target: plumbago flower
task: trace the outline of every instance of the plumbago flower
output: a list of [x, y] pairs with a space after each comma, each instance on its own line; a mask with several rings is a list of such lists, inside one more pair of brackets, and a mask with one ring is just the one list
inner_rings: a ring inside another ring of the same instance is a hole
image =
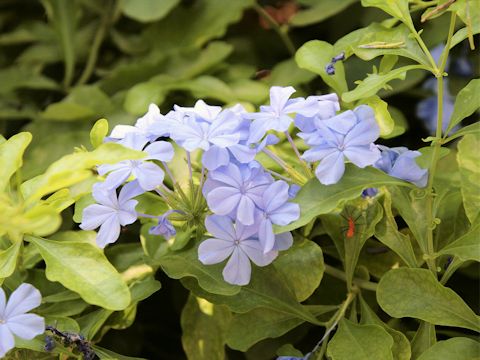
[[[224, 280], [231, 284], [240, 285], [248, 285], [251, 275], [251, 261], [258, 266], [265, 266], [271, 263], [278, 255], [278, 251], [275, 250], [265, 253], [261, 244], [257, 236], [258, 230], [258, 226], [245, 226], [238, 222], [234, 224], [231, 218], [226, 216], [213, 215], [206, 217], [205, 224], [208, 231], [213, 237], [206, 240], [201, 243], [198, 249], [199, 259], [203, 264], [207, 265], [219, 263], [230, 257], [223, 271]], [[290, 236], [290, 245], [288, 236], [281, 235], [282, 239], [278, 242], [291, 246], [291, 234]]]
[[94, 184], [92, 194], [94, 198], [98, 203], [90, 205], [83, 210], [82, 222], [79, 227], [84, 230], [93, 230], [100, 227], [99, 231], [96, 238], [96, 242], [99, 247], [103, 248], [108, 244], [115, 242], [119, 238], [121, 226], [125, 226], [131, 224], [136, 221], [137, 215], [135, 208], [139, 201], [131, 199], [139, 195], [144, 192], [136, 180], [125, 185], [120, 191], [118, 197], [115, 189], [106, 188], [103, 183]]
[[312, 97], [308, 99], [300, 98], [290, 99], [290, 97], [296, 90], [292, 87], [283, 87], [273, 86], [270, 90], [270, 105], [266, 106], [260, 106], [260, 113], [249, 113], [243, 114], [244, 118], [253, 120], [250, 128], [250, 132], [248, 140], [249, 143], [255, 143], [260, 141], [267, 131], [272, 130], [283, 132], [287, 131], [294, 119], [289, 115], [296, 113], [308, 117], [314, 116], [318, 109], [317, 100]]
[[309, 162], [321, 161], [317, 167], [315, 173], [320, 182], [325, 185], [334, 184], [338, 182], [344, 174], [345, 168], [344, 162], [346, 158], [358, 167], [363, 168], [367, 166], [372, 165], [380, 158], [380, 151], [373, 143], [379, 136], [380, 131], [375, 119], [373, 110], [364, 104], [351, 111], [351, 109], [326, 120], [315, 119], [315, 125], [317, 134], [308, 138], [308, 144], [313, 147], [303, 154], [302, 158]]
[[273, 230], [273, 224], [281, 226], [285, 226], [298, 219], [300, 215], [300, 208], [298, 204], [289, 202], [290, 198], [289, 189], [289, 185], [282, 179], [271, 184], [263, 193], [260, 206], [259, 237], [264, 253], [267, 253], [272, 250], [275, 246], [276, 237]]
[[163, 141], [157, 141], [149, 144], [143, 149], [145, 145], [145, 138], [134, 133], [126, 134], [124, 139], [118, 142], [123, 145], [131, 148], [135, 150], [144, 150], [148, 155], [144, 158], [140, 160], [130, 160], [122, 161], [116, 164], [110, 165], [102, 165], [98, 167], [98, 172], [101, 176], [108, 174], [104, 183], [105, 188], [115, 189], [132, 176], [137, 179], [140, 187], [146, 191], [152, 190], [162, 183], [164, 178], [164, 172], [159, 166], [148, 160], [155, 160], [165, 162], [171, 161], [174, 155], [173, 147], [169, 142]]
[[253, 225], [258, 207], [262, 199], [262, 196], [267, 187], [273, 182], [273, 178], [263, 170], [258, 163], [247, 165], [237, 165], [231, 162], [229, 165], [221, 167], [214, 171], [210, 171], [203, 188], [203, 193], [207, 201], [209, 207], [215, 214], [222, 215], [230, 215], [244, 225]]
[[41, 334], [45, 331], [45, 322], [43, 318], [34, 314], [28, 314], [29, 311], [39, 306], [41, 302], [41, 294], [35, 287], [27, 283], [23, 283], [13, 292], [7, 302], [4, 290], [0, 287], [0, 358], [4, 357], [7, 352], [15, 347], [15, 342], [14, 335], [23, 339], [30, 340]]
[[399, 147], [389, 148], [378, 144], [378, 147], [381, 151], [381, 158], [373, 166], [394, 177], [399, 178], [412, 183], [419, 187], [425, 187], [428, 180], [428, 170], [420, 168], [420, 166], [416, 163], [415, 159], [422, 154], [418, 151], [412, 151], [405, 147]]

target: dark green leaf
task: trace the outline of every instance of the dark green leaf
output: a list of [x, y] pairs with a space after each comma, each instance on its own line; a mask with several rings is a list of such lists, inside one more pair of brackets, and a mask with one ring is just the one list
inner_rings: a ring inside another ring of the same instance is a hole
[[466, 360], [473, 360], [478, 359], [478, 355], [480, 354], [480, 343], [472, 339], [463, 337], [457, 337], [438, 342], [423, 353], [417, 360], [436, 360], [440, 359], [445, 360], [457, 360], [461, 359]]
[[439, 325], [462, 327], [476, 331], [480, 331], [480, 319], [465, 303], [460, 296], [450, 289], [440, 284], [429, 270], [425, 269], [418, 269], [398, 268], [390, 271], [381, 278], [377, 292], [377, 300], [383, 310], [391, 316], [396, 318], [407, 317], [413, 317]]

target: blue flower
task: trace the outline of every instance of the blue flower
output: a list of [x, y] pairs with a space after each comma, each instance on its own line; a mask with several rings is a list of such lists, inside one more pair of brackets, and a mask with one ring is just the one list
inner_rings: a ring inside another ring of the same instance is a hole
[[35, 314], [28, 314], [29, 311], [41, 305], [41, 295], [38, 289], [31, 285], [23, 282], [10, 296], [8, 303], [4, 290], [0, 287], [0, 359], [10, 350], [14, 348], [15, 344], [15, 340], [14, 335], [22, 339], [31, 340], [45, 331], [45, 322], [43, 318]]
[[179, 212], [175, 210], [169, 210], [162, 215], [158, 217], [158, 225], [154, 226], [149, 229], [149, 234], [154, 235], [160, 235], [164, 237], [165, 239], [169, 239], [175, 236], [176, 232], [175, 228], [172, 223], [168, 220], [168, 216], [172, 213], [175, 212]]
[[237, 165], [231, 162], [229, 165], [222, 167], [210, 172], [203, 188], [203, 193], [212, 212], [219, 215], [230, 215], [244, 225], [250, 225], [254, 224], [256, 211], [259, 203], [262, 201], [262, 196], [267, 187], [273, 180], [271, 176], [263, 171], [263, 169], [255, 163], [250, 165]]
[[[425, 89], [433, 91], [434, 95], [423, 100], [418, 103], [416, 109], [416, 113], [417, 117], [423, 120], [425, 126], [430, 134], [435, 134], [437, 125], [438, 108], [437, 93], [437, 78], [431, 78], [426, 81], [423, 86]], [[447, 79], [444, 79], [443, 101], [442, 102], [443, 106], [442, 113], [442, 130], [443, 134], [447, 130], [454, 108], [454, 98], [450, 93], [448, 89], [448, 83]], [[451, 130], [456, 132], [458, 126]]]
[[252, 121], [248, 143], [258, 143], [268, 130], [273, 130], [281, 132], [287, 131], [293, 120], [289, 115], [295, 113], [301, 114], [305, 116], [313, 116], [318, 111], [317, 102], [315, 99], [306, 100], [303, 98], [288, 99], [296, 90], [292, 87], [283, 87], [273, 86], [270, 90], [270, 105], [266, 106], [260, 106], [260, 113], [249, 113], [244, 115], [245, 118], [254, 120]]
[[378, 147], [381, 151], [381, 158], [376, 162], [374, 166], [392, 176], [398, 178], [408, 181], [420, 187], [425, 187], [428, 180], [428, 170], [420, 168], [414, 159], [422, 154], [418, 151], [412, 151], [404, 147], [387, 148], [389, 147], [379, 145]]
[[[104, 186], [111, 189], [115, 189], [127, 180], [132, 176], [137, 179], [139, 184], [144, 190], [148, 191], [152, 190], [163, 182], [164, 176], [163, 170], [157, 165], [149, 160], [155, 160], [168, 162], [174, 157], [174, 150], [170, 143], [163, 141], [157, 141], [147, 146], [144, 150], [148, 155], [144, 158], [140, 160], [130, 160], [122, 161], [116, 164], [110, 165], [102, 165], [98, 167], [98, 171], [101, 176], [108, 174], [104, 183]], [[138, 150], [142, 150], [143, 145], [143, 141], [136, 136], [128, 136], [123, 140], [134, 139], [138, 142], [129, 144], [131, 148]]]
[[347, 159], [357, 166], [363, 168], [369, 165], [373, 165], [380, 157], [380, 153], [377, 147], [373, 143], [379, 136], [380, 131], [375, 119], [373, 110], [369, 107], [365, 105], [361, 105], [353, 111], [349, 110], [327, 120], [316, 120], [315, 124], [317, 128], [318, 136], [315, 142], [309, 142], [314, 146], [303, 154], [302, 158], [309, 162], [321, 161], [317, 167], [315, 173], [320, 182], [325, 185], [334, 184], [340, 180], [344, 173], [345, 168], [344, 161]]
[[114, 127], [110, 135], [110, 139], [115, 139], [117, 140], [125, 138], [129, 134], [134, 134], [143, 137], [146, 143], [148, 141], [155, 141], [158, 137], [169, 136], [171, 127], [176, 123], [171, 117], [167, 117], [162, 115], [158, 106], [154, 104], [150, 104], [147, 113], [136, 121], [135, 126], [123, 125], [118, 125]]
[[184, 121], [173, 128], [170, 135], [173, 140], [187, 151], [191, 152], [197, 149], [201, 149], [207, 151], [213, 144], [223, 148], [237, 144], [240, 138], [240, 134], [236, 132], [240, 124], [240, 117], [230, 110], [227, 109], [223, 111], [211, 121], [207, 121], [200, 117], [194, 113], [184, 119]]
[[137, 217], [135, 209], [138, 201], [131, 199], [139, 195], [144, 192], [135, 180], [125, 185], [121, 190], [118, 196], [115, 189], [108, 189], [102, 183], [98, 183], [93, 186], [92, 194], [97, 203], [87, 206], [83, 211], [82, 222], [79, 227], [84, 230], [92, 230], [100, 227], [96, 240], [97, 244], [100, 248], [104, 248], [107, 244], [115, 242], [119, 237], [121, 226], [125, 226], [131, 224], [136, 221]]
[[211, 215], [206, 218], [205, 225], [208, 231], [213, 237], [206, 240], [201, 243], [198, 249], [198, 255], [199, 259], [203, 264], [207, 265], [219, 263], [230, 257], [223, 271], [223, 276], [225, 281], [231, 284], [240, 285], [248, 285], [251, 275], [251, 266], [250, 261], [252, 261], [258, 266], [265, 266], [271, 263], [277, 256], [279, 252], [273, 251], [264, 254], [263, 248], [257, 238], [257, 232], [258, 228], [255, 226], [245, 226], [239, 223], [234, 224], [230, 218], [226, 216]]
[[290, 198], [289, 191], [290, 187], [285, 181], [279, 180], [268, 186], [263, 193], [260, 205], [261, 213], [259, 223], [258, 236], [265, 254], [276, 248], [276, 237], [273, 230], [273, 224], [281, 226], [287, 225], [296, 220], [300, 217], [300, 208], [298, 204], [289, 202]]

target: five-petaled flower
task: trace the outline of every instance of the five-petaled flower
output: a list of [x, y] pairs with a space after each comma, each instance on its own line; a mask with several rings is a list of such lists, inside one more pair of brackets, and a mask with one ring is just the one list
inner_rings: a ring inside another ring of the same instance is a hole
[[205, 225], [208, 231], [213, 237], [206, 240], [201, 243], [198, 249], [199, 260], [206, 265], [219, 263], [230, 257], [223, 271], [224, 280], [231, 284], [240, 285], [245, 285], [249, 283], [251, 274], [251, 267], [250, 260], [254, 262], [257, 266], [265, 266], [271, 263], [278, 255], [278, 251], [271, 251], [265, 254], [257, 236], [258, 230], [256, 226], [245, 226], [240, 223], [233, 224], [232, 220], [228, 216], [211, 215], [206, 218]]
[[28, 314], [29, 311], [39, 306], [41, 302], [41, 294], [35, 287], [27, 283], [23, 283], [13, 292], [7, 302], [4, 290], [0, 287], [0, 358], [4, 356], [10, 350], [15, 347], [15, 342], [14, 335], [23, 339], [30, 340], [41, 334], [45, 331], [45, 324], [44, 320], [41, 316], [34, 314]]
[[119, 238], [121, 226], [125, 226], [131, 224], [136, 221], [137, 215], [135, 208], [138, 201], [131, 198], [140, 195], [143, 191], [136, 180], [125, 185], [121, 190], [118, 196], [115, 189], [107, 189], [102, 183], [98, 183], [93, 186], [92, 194], [94, 198], [98, 203], [90, 205], [83, 210], [83, 216], [80, 228], [84, 230], [92, 230], [101, 227], [96, 238], [96, 242], [99, 247], [103, 248], [108, 244], [115, 242]]

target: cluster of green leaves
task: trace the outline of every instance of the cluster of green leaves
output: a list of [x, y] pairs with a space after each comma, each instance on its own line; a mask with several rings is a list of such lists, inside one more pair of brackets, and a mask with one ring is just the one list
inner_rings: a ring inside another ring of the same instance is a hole
[[[480, 31], [480, 9], [467, 0], [459, 0], [445, 8], [447, 1], [367, 0], [298, 0], [301, 9], [284, 24], [277, 24], [278, 42], [306, 26], [311, 28], [349, 12], [344, 10], [353, 6], [365, 16], [363, 27], [329, 42], [317, 40], [307, 41], [290, 59], [262, 61], [264, 54], [254, 48], [271, 42], [226, 31], [231, 24], [245, 20], [244, 12], [263, 9], [252, 0], [233, 0], [227, 5], [218, 0], [166, 1], [132, 0], [96, 2], [91, 0], [31, 0], [32, 11], [19, 23], [12, 13], [19, 7], [11, 3], [0, 9], [0, 47], [0, 124], [7, 133], [22, 131], [7, 140], [0, 136], [0, 285], [9, 292], [25, 281], [34, 284], [43, 294], [43, 303], [37, 312], [61, 330], [81, 333], [95, 345], [111, 330], [123, 330], [135, 323], [138, 304], [160, 290], [159, 272], [180, 282], [188, 296], [181, 314], [182, 348], [189, 359], [226, 359], [233, 349], [244, 353], [247, 359], [266, 359], [278, 355], [303, 356], [321, 339], [310, 359], [475, 359], [480, 349], [474, 333], [480, 331], [479, 319], [465, 299], [445, 285], [456, 270], [470, 276], [479, 260], [479, 208], [478, 122], [451, 133], [454, 127], [479, 110], [480, 79], [461, 83], [448, 131], [427, 139], [432, 145], [423, 149], [419, 163], [430, 170], [431, 178], [425, 190], [371, 168], [361, 169], [347, 165], [345, 176], [337, 185], [323, 186], [314, 178], [303, 187], [295, 200], [301, 206], [301, 219], [277, 231], [293, 231], [295, 245], [266, 268], [253, 268], [251, 284], [240, 288], [223, 282], [220, 265], [204, 266], [197, 259], [198, 242], [191, 229], [184, 229], [171, 241], [148, 234], [149, 222], [143, 223], [137, 234], [102, 251], [95, 246], [95, 232], [79, 231], [71, 221], [75, 202], [74, 221], [81, 219], [81, 211], [91, 200], [91, 185], [98, 180], [93, 166], [143, 156], [116, 144], [101, 144], [108, 131], [107, 121], [98, 121], [88, 137], [92, 121], [107, 116], [111, 125], [133, 123], [151, 102], [168, 107], [174, 102], [187, 104], [200, 97], [225, 105], [239, 102], [251, 109], [267, 100], [269, 85], [291, 85], [337, 92], [345, 109], [368, 103], [375, 111], [383, 139], [395, 138], [409, 130], [402, 108], [386, 103], [387, 98], [412, 89], [430, 73], [442, 82], [445, 68], [433, 61], [428, 48], [446, 40], [450, 18], [461, 18], [450, 34], [442, 60], [456, 45], [475, 42], [471, 38]], [[16, 340], [17, 350], [11, 357], [46, 358], [79, 358], [71, 349], [58, 346], [51, 355], [43, 353], [44, 335], [30, 341]], [[147, 195], [141, 196], [138, 210], [160, 215], [166, 205]], [[186, 179], [183, 158], [177, 155], [171, 167], [178, 179]], [[325, 66], [342, 51], [349, 60], [335, 64], [335, 75], [326, 75]], [[132, 359], [94, 345], [100, 359]], [[373, 187], [381, 190], [375, 199], [361, 199], [362, 190]], [[427, 19], [423, 33], [414, 27], [420, 10]], [[272, 67], [270, 75], [258, 81], [254, 74], [265, 66]], [[278, 153], [289, 161], [296, 162], [286, 147], [278, 146]], [[348, 219], [355, 219], [355, 235], [347, 238]]]

